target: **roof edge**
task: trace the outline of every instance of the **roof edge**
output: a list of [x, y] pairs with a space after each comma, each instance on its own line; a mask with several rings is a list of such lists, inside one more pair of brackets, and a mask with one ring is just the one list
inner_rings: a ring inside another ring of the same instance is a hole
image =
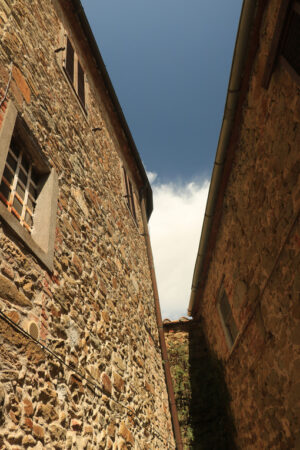
[[242, 76], [247, 56], [247, 48], [251, 31], [251, 27], [255, 14], [257, 1], [253, 0], [244, 0], [242, 7], [230, 74], [226, 99], [223, 118], [210, 185], [204, 218], [194, 271], [193, 276], [188, 312], [188, 316], [193, 316], [195, 312], [195, 304], [196, 298], [199, 292], [199, 279], [204, 266], [205, 256], [214, 218], [216, 205], [222, 178], [223, 170], [226, 158], [227, 150], [235, 120], [235, 115], [242, 83]]
[[121, 107], [106, 68], [98, 46], [90, 26], [83, 7], [80, 0], [71, 0], [76, 14], [78, 18], [92, 52], [95, 58], [96, 63], [106, 86], [109, 94], [127, 138], [132, 152], [132, 155], [136, 163], [144, 183], [143, 188], [145, 192], [146, 201], [147, 219], [149, 219], [153, 210], [153, 198], [152, 189], [138, 151]]

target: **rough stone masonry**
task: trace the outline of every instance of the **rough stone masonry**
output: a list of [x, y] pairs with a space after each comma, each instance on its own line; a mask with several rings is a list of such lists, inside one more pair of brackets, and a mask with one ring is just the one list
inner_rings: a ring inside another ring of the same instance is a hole
[[[194, 319], [199, 319], [209, 350], [222, 364], [236, 430], [235, 445], [239, 448], [247, 450], [258, 449], [287, 450], [300, 448], [300, 272], [300, 163], [299, 154], [300, 132], [300, 111], [299, 66], [288, 65], [280, 46], [274, 48], [277, 38], [283, 45], [284, 36], [278, 32], [278, 25], [290, 27], [290, 16], [283, 14], [283, 10], [297, 3], [278, 0], [246, 2], [256, 6], [255, 13], [251, 26], [237, 107], [230, 138], [227, 145], [226, 161], [219, 188], [214, 219], [201, 275], [201, 285]], [[228, 346], [228, 331], [233, 331], [232, 322], [222, 309], [225, 291], [227, 299], [227, 307], [235, 322], [237, 334]], [[278, 55], [271, 66], [270, 78], [268, 84], [263, 83], [272, 51]], [[299, 56], [299, 42], [295, 34], [291, 40]], [[299, 24], [299, 2], [297, 13], [293, 18]], [[296, 25], [297, 34], [300, 28]]]
[[[0, 449], [152, 449], [175, 448], [155, 313], [152, 284], [144, 234], [147, 230], [142, 207], [147, 201], [142, 194], [143, 176], [134, 156], [107, 87], [109, 82], [96, 66], [92, 51], [82, 29], [73, 1], [0, 0], [0, 126], [3, 127], [9, 102], [13, 104], [28, 131], [28, 139], [34, 139], [49, 167], [55, 169], [58, 179], [58, 196], [53, 265], [53, 270], [48, 270], [26, 243], [1, 216], [0, 226]], [[75, 54], [83, 69], [85, 80], [85, 104], [83, 109], [79, 96], [79, 67], [74, 69], [78, 84], [67, 79], [62, 60], [66, 35], [71, 40]], [[130, 178], [136, 218], [129, 207], [124, 184], [122, 166]]]

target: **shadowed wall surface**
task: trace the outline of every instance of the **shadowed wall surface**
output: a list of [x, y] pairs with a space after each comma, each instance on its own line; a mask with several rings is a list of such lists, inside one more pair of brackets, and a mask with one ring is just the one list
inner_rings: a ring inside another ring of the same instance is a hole
[[224, 377], [222, 364], [208, 348], [201, 326], [200, 322], [186, 320], [173, 322], [164, 321], [164, 329], [168, 351], [179, 419], [185, 449], [205, 450], [212, 449], [235, 450], [234, 438], [235, 430], [229, 407], [230, 400]]
[[[299, 67], [291, 58], [288, 62], [283, 51], [288, 44], [285, 36], [291, 32], [294, 15], [292, 1], [271, 0], [255, 2], [256, 8], [247, 45], [246, 59], [241, 75], [242, 79], [237, 106], [224, 157], [224, 167], [218, 189], [214, 193], [216, 204], [201, 270], [194, 281], [197, 287], [193, 315], [194, 319], [201, 319], [205, 336], [209, 346], [223, 364], [226, 383], [231, 397], [230, 407], [236, 423], [236, 442], [239, 448], [283, 450], [299, 448], [300, 400], [299, 370], [300, 364], [300, 286], [299, 281], [300, 243], [300, 160], [299, 153], [300, 131], [300, 114]], [[228, 309], [234, 321], [237, 333], [232, 333], [232, 343], [227, 339], [233, 328], [221, 307], [224, 290], [228, 301]], [[291, 42], [298, 50], [299, 41], [295, 35]], [[280, 33], [280, 23], [285, 33]], [[269, 73], [267, 83], [265, 73]]]

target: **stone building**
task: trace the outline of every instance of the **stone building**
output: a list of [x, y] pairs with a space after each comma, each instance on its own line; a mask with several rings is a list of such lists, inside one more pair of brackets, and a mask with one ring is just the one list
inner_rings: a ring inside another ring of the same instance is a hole
[[183, 447], [186, 450], [190, 449], [205, 450], [213, 449], [234, 450], [234, 424], [229, 409], [229, 394], [224, 378], [222, 364], [209, 350], [200, 322], [182, 317], [176, 321], [163, 320], [163, 325], [175, 394], [179, 423], [181, 431]]
[[300, 353], [300, 241], [299, 218], [300, 194], [300, 89], [300, 67], [299, 63], [300, 35], [300, 5], [298, 1], [276, 0], [244, 0], [232, 66], [224, 115], [194, 273], [189, 311], [193, 318], [200, 321], [209, 350], [224, 366], [224, 376], [231, 400], [230, 405], [236, 428], [236, 446], [242, 449], [300, 449], [300, 443]]
[[[165, 349], [147, 223], [152, 210], [152, 192], [146, 174], [79, 0], [0, 0], [0, 346], [0, 448], [17, 450], [25, 448], [40, 449], [168, 449], [175, 448], [176, 416], [168, 371], [168, 362], [163, 363]], [[177, 448], [181, 447], [177, 427]]]

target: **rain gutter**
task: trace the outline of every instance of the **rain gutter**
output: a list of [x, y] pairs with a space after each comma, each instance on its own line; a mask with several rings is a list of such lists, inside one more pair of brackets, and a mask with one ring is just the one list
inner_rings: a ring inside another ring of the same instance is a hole
[[193, 316], [195, 312], [195, 301], [199, 292], [200, 284], [200, 278], [204, 265], [208, 243], [216, 210], [216, 205], [220, 187], [228, 146], [233, 128], [240, 90], [241, 90], [243, 70], [247, 56], [247, 50], [249, 39], [257, 2], [254, 0], [244, 0], [241, 13], [230, 76], [223, 118], [215, 160], [212, 175], [206, 207], [199, 246], [194, 270], [190, 300], [188, 310], [188, 315]]
[[150, 217], [153, 209], [153, 200], [152, 189], [138, 151], [129, 128], [116, 94], [106, 68], [87, 18], [80, 0], [70, 0], [73, 6], [90, 48], [95, 59], [96, 65], [102, 76], [106, 87], [114, 107], [122, 126], [130, 147], [132, 155], [135, 161], [142, 179], [143, 181], [143, 189], [146, 193], [146, 205], [147, 221]]

